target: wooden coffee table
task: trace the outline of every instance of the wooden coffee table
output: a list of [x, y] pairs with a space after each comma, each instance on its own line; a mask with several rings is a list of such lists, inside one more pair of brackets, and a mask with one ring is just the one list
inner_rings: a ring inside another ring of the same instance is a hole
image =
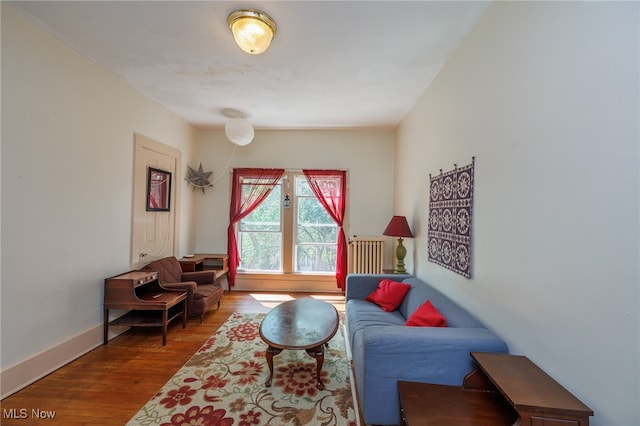
[[336, 334], [339, 323], [338, 313], [334, 306], [325, 302], [309, 298], [304, 298], [282, 303], [271, 310], [265, 317], [260, 326], [260, 335], [267, 345], [266, 357], [270, 372], [269, 376], [264, 386], [270, 386], [273, 378], [273, 357], [278, 354], [284, 349], [305, 350], [310, 356], [315, 357], [317, 364], [317, 386], [320, 390], [324, 389], [320, 374], [324, 360], [324, 349], [330, 339]]

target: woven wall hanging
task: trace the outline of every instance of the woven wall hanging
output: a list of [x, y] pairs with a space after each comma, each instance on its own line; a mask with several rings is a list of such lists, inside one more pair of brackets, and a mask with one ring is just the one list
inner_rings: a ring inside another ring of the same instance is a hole
[[442, 266], [468, 278], [471, 278], [471, 235], [474, 171], [475, 156], [469, 165], [459, 168], [455, 164], [452, 170], [434, 177], [430, 176], [428, 246], [428, 260]]

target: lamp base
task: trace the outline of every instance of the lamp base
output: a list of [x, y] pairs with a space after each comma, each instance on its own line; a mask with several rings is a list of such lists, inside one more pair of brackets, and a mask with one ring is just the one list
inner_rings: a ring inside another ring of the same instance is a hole
[[405, 268], [404, 258], [406, 257], [406, 249], [403, 244], [403, 238], [398, 238], [398, 244], [396, 248], [396, 261], [397, 259], [396, 268], [394, 273], [399, 274], [406, 274], [407, 272]]

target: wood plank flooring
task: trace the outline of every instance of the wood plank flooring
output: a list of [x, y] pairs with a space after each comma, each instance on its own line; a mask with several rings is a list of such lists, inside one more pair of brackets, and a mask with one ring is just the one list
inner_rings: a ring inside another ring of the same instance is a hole
[[[64, 425], [124, 425], [201, 346], [233, 312], [257, 313], [266, 312], [276, 304], [286, 300], [308, 297], [317, 297], [333, 304], [340, 311], [344, 311], [344, 297], [340, 294], [285, 293], [226, 292], [219, 310], [209, 311], [205, 316], [204, 323], [200, 324], [199, 317], [189, 317], [187, 328], [182, 330], [182, 321], [178, 320], [169, 325], [166, 346], [162, 346], [161, 328], [144, 328], [132, 329], [113, 339], [105, 346], [101, 346], [18, 392], [1, 401], [0, 424], [7, 425], [59, 424]], [[34, 413], [40, 413], [44, 418], [36, 419]], [[26, 419], [8, 417], [19, 417], [24, 412]], [[12, 416], [10, 409], [16, 410]]]

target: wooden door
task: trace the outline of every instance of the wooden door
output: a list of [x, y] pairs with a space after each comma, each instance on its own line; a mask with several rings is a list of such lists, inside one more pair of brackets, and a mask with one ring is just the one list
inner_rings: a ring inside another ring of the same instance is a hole
[[[179, 185], [178, 176], [180, 175], [181, 153], [176, 149], [165, 145], [140, 135], [135, 135], [134, 172], [133, 207], [132, 242], [131, 256], [130, 260], [132, 269], [139, 269], [150, 261], [175, 254], [177, 250], [176, 244], [178, 240], [176, 235], [179, 213]], [[169, 172], [171, 173], [170, 203], [168, 211], [147, 211], [148, 172], [149, 167]]]

